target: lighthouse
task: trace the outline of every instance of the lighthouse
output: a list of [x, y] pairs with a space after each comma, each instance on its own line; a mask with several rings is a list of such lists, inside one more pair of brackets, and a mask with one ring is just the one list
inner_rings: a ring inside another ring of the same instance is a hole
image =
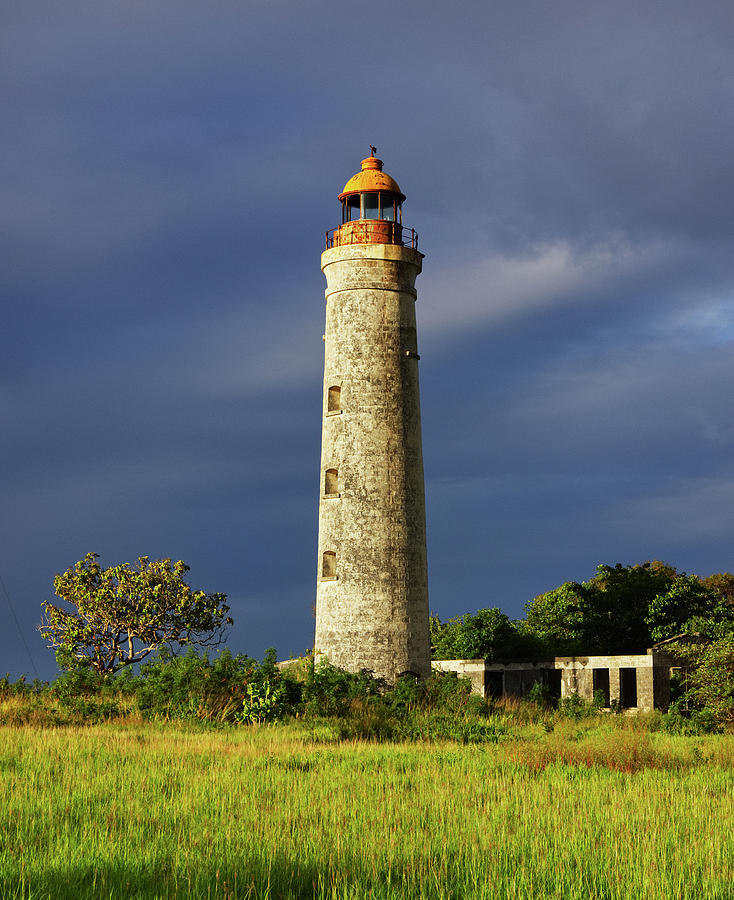
[[396, 181], [385, 172], [375, 147], [339, 195], [342, 224], [327, 233], [321, 264], [327, 283], [321, 453], [315, 655], [349, 671], [368, 670], [391, 685], [404, 672], [424, 678], [430, 674], [430, 650], [424, 484], [420, 413], [415, 281], [423, 265], [416, 232], [402, 225], [403, 194]]

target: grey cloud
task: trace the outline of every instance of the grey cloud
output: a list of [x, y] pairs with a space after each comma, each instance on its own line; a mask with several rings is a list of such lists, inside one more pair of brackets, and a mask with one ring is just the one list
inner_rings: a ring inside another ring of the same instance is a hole
[[197, 3], [55, 4], [30, 0], [5, 11], [0, 44], [0, 90], [7, 121], [0, 178], [4, 346], [0, 359], [3, 469], [7, 477], [0, 573], [22, 605], [29, 638], [43, 655], [31, 625], [54, 572], [95, 548], [111, 563], [143, 552], [181, 555], [191, 563], [196, 580], [237, 597], [234, 650], [300, 652], [308, 645], [314, 570], [324, 285], [318, 266], [324, 231], [339, 222], [337, 194], [373, 142], [406, 193], [405, 221], [418, 229], [426, 257], [418, 299], [432, 603], [448, 616], [495, 602], [517, 615], [525, 599], [565, 579], [590, 577], [597, 562], [633, 562], [658, 554], [695, 572], [731, 568], [729, 538], [734, 267], [731, 260], [734, 26], [729, 3], [521, 3], [375, 3], [366, 9], [339, 3]]

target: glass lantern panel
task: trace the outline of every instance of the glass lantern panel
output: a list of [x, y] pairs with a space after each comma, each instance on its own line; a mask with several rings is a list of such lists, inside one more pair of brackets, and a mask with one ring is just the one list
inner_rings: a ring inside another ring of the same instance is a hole
[[363, 194], [364, 208], [364, 218], [371, 219], [378, 219], [378, 194], [375, 192], [370, 192]]
[[386, 193], [382, 192], [380, 196], [381, 204], [381, 218], [390, 221], [395, 221], [395, 199], [393, 193]]
[[360, 219], [360, 195], [352, 195], [347, 198], [348, 210], [348, 220], [352, 221]]

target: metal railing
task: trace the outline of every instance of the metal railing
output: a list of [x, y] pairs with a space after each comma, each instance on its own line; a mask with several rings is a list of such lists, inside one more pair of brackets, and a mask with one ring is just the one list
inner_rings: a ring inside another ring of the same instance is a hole
[[354, 244], [383, 243], [418, 249], [418, 234], [414, 229], [404, 226], [399, 223], [386, 220], [355, 220], [328, 230], [325, 234], [326, 238], [325, 243], [326, 249]]

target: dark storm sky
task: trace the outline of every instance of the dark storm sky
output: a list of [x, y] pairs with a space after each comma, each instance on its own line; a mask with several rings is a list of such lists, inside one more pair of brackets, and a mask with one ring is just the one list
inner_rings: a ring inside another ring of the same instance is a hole
[[0, 13], [0, 100], [4, 133], [0, 151], [2, 499], [0, 562], [0, 673], [52, 675], [54, 659], [35, 630], [54, 576], [93, 549], [107, 566], [144, 555], [186, 559], [194, 586], [228, 593], [235, 621], [228, 646], [258, 656], [272, 644], [282, 656], [301, 653], [312, 644], [324, 309], [319, 259], [325, 230], [339, 222], [337, 195], [373, 142], [407, 197], [403, 220], [418, 230], [425, 258], [418, 302], [431, 606], [442, 618], [490, 605], [518, 617], [527, 599], [564, 581], [590, 578], [597, 564], [661, 559], [701, 575], [733, 569], [734, 429], [731, 412], [734, 381], [734, 14], [729, 2], [426, 2], [93, 2], [24, 2]]

